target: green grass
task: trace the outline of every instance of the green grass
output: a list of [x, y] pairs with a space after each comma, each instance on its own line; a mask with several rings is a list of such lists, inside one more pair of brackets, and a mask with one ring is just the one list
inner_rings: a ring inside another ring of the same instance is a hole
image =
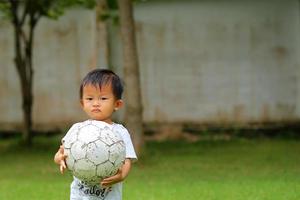
[[[184, 199], [197, 200], [300, 200], [300, 141], [279, 139], [273, 140], [263, 139], [251, 140], [235, 139], [230, 141], [201, 141], [196, 143], [176, 142], [152, 142], [147, 144], [144, 156], [134, 166], [124, 185], [124, 200], [179, 200]], [[30, 149], [18, 147], [16, 140], [0, 140], [0, 200], [7, 200], [21, 199], [28, 200], [57, 200], [69, 198], [69, 185], [72, 179], [71, 174], [59, 175], [57, 166], [53, 162], [53, 156], [59, 143], [59, 137], [54, 138], [37, 138], [34, 147]]]

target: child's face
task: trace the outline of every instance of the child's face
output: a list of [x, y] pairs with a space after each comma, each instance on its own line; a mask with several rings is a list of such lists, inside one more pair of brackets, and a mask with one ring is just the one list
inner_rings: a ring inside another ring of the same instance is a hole
[[116, 99], [113, 94], [112, 88], [110, 84], [102, 86], [101, 89], [90, 84], [83, 87], [83, 95], [81, 100], [81, 104], [82, 108], [87, 114], [91, 119], [102, 121], [109, 123], [112, 123], [111, 117], [114, 111], [120, 108], [123, 104], [122, 100], [116, 100]]

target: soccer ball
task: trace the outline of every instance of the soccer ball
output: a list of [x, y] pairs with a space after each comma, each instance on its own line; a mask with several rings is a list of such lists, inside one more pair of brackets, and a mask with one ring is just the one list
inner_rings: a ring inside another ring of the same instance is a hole
[[66, 135], [63, 141], [64, 152], [67, 156], [66, 161], [67, 166], [74, 176], [88, 184], [99, 184], [102, 179], [114, 175], [122, 165], [125, 159], [125, 146], [124, 142], [120, 136], [112, 130], [111, 126], [104, 122], [92, 120], [89, 120], [73, 125]]

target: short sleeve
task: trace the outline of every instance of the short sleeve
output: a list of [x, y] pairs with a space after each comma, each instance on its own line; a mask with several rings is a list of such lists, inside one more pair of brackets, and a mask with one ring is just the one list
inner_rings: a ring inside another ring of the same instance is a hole
[[128, 158], [132, 160], [133, 162], [137, 160], [137, 156], [135, 152], [133, 144], [129, 133], [127, 129], [123, 126], [119, 124], [114, 124], [114, 125], [113, 129], [117, 131], [119, 133], [123, 140], [125, 144], [126, 152], [126, 158]]

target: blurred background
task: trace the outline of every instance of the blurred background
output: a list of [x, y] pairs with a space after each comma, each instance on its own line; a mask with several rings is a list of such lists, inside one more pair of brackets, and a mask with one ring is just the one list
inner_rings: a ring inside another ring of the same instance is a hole
[[[33, 81], [32, 86], [32, 137], [47, 136], [51, 139], [37, 139], [32, 148], [27, 149], [29, 155], [42, 147], [46, 140], [52, 141], [52, 145], [44, 147], [51, 156], [59, 144], [59, 139], [72, 124], [87, 119], [81, 110], [79, 102], [79, 86], [82, 79], [88, 71], [97, 67], [112, 69], [125, 79], [125, 89], [130, 96], [132, 90], [140, 90], [140, 96], [135, 99], [142, 109], [138, 109], [141, 127], [137, 137], [132, 130], [135, 144], [142, 146], [137, 149], [145, 155], [129, 183], [129, 189], [125, 193], [127, 200], [131, 196], [138, 199], [139, 191], [131, 193], [131, 189], [137, 187], [147, 165], [153, 167], [149, 170], [160, 169], [154, 163], [164, 162], [162, 156], [182, 155], [174, 161], [192, 163], [187, 171], [204, 171], [193, 175], [198, 185], [185, 185], [183, 180], [170, 180], [180, 186], [170, 192], [152, 191], [154, 196], [144, 196], [143, 199], [179, 199], [184, 196], [194, 199], [258, 199], [300, 199], [299, 166], [299, 152], [300, 86], [300, 48], [299, 44], [300, 30], [300, 4], [298, 0], [184, 0], [159, 0], [129, 1], [133, 8], [134, 34], [137, 59], [137, 69], [134, 73], [139, 84], [134, 87], [126, 83], [126, 64], [124, 64], [124, 43], [118, 2], [108, 0], [91, 3], [87, 5], [77, 0], [77, 7], [62, 7], [64, 12], [58, 14], [42, 13], [34, 29], [34, 38], [32, 48]], [[20, 145], [10, 138], [20, 137], [24, 131], [24, 101], [22, 105], [22, 86], [16, 67], [16, 37], [13, 22], [5, 10], [12, 1], [2, 1], [2, 14], [0, 20], [0, 111], [0, 137], [2, 153], [10, 152], [13, 156], [19, 151], [11, 150]], [[125, 108], [114, 116], [115, 120], [127, 124], [126, 105], [128, 95], [125, 99]], [[156, 179], [144, 188], [144, 192], [158, 184], [162, 180]], [[208, 182], [221, 181], [220, 185], [207, 186], [203, 180]], [[255, 165], [249, 161], [234, 163], [243, 160], [248, 154]], [[64, 193], [57, 197], [49, 197], [49, 199], [61, 199], [69, 195]], [[250, 174], [250, 179], [236, 181], [235, 177], [246, 177]], [[3, 199], [14, 199], [11, 194], [4, 193]], [[225, 165], [217, 165], [218, 161], [209, 159], [217, 157]], [[162, 182], [159, 188], [170, 187], [169, 183]], [[287, 193], [276, 193], [284, 185]], [[14, 187], [14, 182], [8, 182], [6, 189]], [[224, 175], [215, 176], [215, 171], [224, 171]], [[247, 190], [240, 184], [244, 182], [250, 185]], [[189, 162], [182, 158], [187, 155], [192, 156]], [[251, 152], [255, 146], [263, 151]], [[147, 156], [158, 155], [148, 161]], [[175, 170], [186, 169], [180, 165]], [[242, 172], [231, 177], [231, 173]], [[273, 181], [284, 178], [284, 182]], [[203, 163], [210, 163], [206, 169]], [[54, 163], [53, 168], [49, 169], [54, 175]], [[182, 187], [192, 188], [194, 192]], [[215, 170], [205, 172], [207, 168]], [[272, 174], [271, 179], [265, 174]], [[230, 167], [226, 164], [234, 162]], [[268, 168], [276, 165], [276, 169]], [[26, 198], [34, 199], [33, 195]]]
[[[261, 1], [157, 1], [136, 2], [134, 13], [139, 60], [144, 123], [179, 123], [231, 125], [244, 125], [252, 123], [268, 123], [272, 122], [287, 123], [298, 121], [300, 116], [299, 101], [299, 34], [299, 16], [298, 1], [289, 0], [284, 2], [275, 0]], [[33, 92], [34, 97], [33, 114], [33, 128], [39, 130], [46, 130], [56, 128], [64, 128], [75, 122], [85, 118], [84, 113], [80, 111], [78, 92], [79, 85], [82, 78], [90, 69], [97, 67], [105, 68], [110, 67], [122, 76], [122, 54], [120, 34], [120, 26], [110, 20], [103, 21], [97, 20], [95, 10], [72, 8], [56, 21], [43, 17], [36, 27], [33, 54], [34, 77]], [[14, 66], [14, 45], [13, 28], [8, 20], [2, 18], [0, 28], [1, 92], [0, 104], [2, 111], [0, 115], [1, 130], [17, 130], [22, 122], [22, 95], [17, 72]], [[117, 118], [122, 121], [122, 113]]]

